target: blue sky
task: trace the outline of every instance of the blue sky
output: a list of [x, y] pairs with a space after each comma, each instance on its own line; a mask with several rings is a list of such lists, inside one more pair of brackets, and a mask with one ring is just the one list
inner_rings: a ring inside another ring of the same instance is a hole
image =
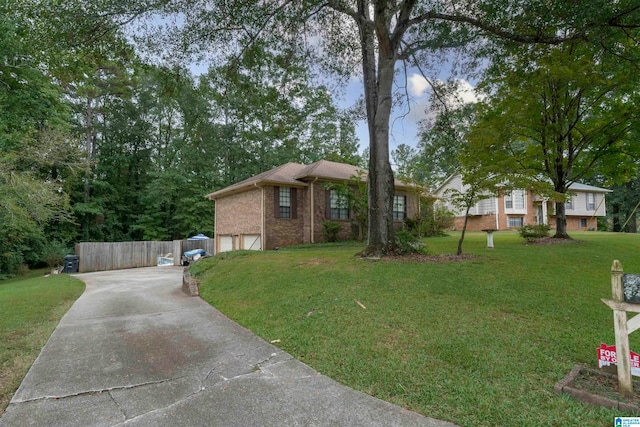
[[[419, 73], [409, 72], [407, 79], [406, 92], [408, 96], [403, 103], [394, 110], [390, 122], [390, 131], [389, 146], [390, 150], [396, 149], [399, 145], [404, 144], [414, 147], [418, 144], [419, 138], [418, 134], [420, 121], [432, 117], [432, 113], [428, 111], [431, 92], [429, 84]], [[360, 79], [352, 78], [345, 90], [345, 96], [336, 96], [336, 102], [340, 107], [349, 108], [363, 95], [363, 87]], [[465, 80], [459, 80], [461, 91], [458, 92], [456, 100], [448, 99], [449, 102], [475, 102], [476, 98], [473, 86]], [[366, 120], [356, 122], [356, 134], [360, 141], [360, 152], [368, 146], [368, 132]], [[405, 88], [395, 87], [405, 93]], [[404, 74], [400, 78], [404, 84]]]

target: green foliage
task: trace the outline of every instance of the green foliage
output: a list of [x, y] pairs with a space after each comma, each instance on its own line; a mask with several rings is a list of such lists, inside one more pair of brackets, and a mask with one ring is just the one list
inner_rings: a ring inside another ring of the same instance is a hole
[[534, 241], [541, 238], [548, 237], [551, 227], [545, 224], [538, 224], [536, 225], [525, 225], [518, 229], [518, 233], [521, 237], [528, 241]]
[[366, 237], [368, 222], [368, 200], [366, 174], [364, 170], [359, 170], [355, 175], [351, 176], [349, 180], [340, 183], [336, 182], [325, 183], [324, 188], [328, 190], [335, 190], [343, 200], [345, 200], [351, 213], [352, 233], [353, 239], [361, 241]]
[[336, 242], [338, 234], [341, 228], [341, 224], [335, 221], [325, 221], [322, 223], [323, 229], [323, 234], [328, 242]]
[[440, 204], [435, 203], [434, 199], [427, 197], [420, 197], [420, 216], [417, 218], [406, 218], [405, 223], [406, 229], [415, 236], [419, 238], [426, 237], [435, 237], [445, 235], [446, 230], [450, 229], [453, 225], [455, 217], [453, 213]]
[[[582, 41], [575, 41], [560, 46], [528, 48], [514, 47], [507, 59], [503, 56], [490, 68], [482, 85], [491, 96], [482, 106], [481, 119], [469, 136], [470, 143], [462, 161], [465, 165], [475, 165], [480, 163], [485, 171], [504, 176], [504, 180], [523, 188], [529, 188], [556, 200], [556, 237], [567, 237], [564, 200], [570, 184], [593, 175], [606, 177], [605, 185], [623, 182], [636, 175], [638, 166], [634, 160], [640, 156], [640, 146], [633, 130], [640, 116], [637, 93], [640, 76], [633, 64], [615, 57], [602, 46], [594, 46]], [[626, 44], [624, 36], [619, 42]]]
[[412, 254], [427, 254], [426, 245], [422, 242], [412, 233], [408, 230], [403, 230], [396, 231], [395, 235], [396, 241], [395, 249], [396, 253], [401, 255]]
[[[466, 137], [475, 121], [477, 106], [473, 103], [465, 103], [456, 100], [456, 93], [459, 88], [459, 81], [446, 87], [439, 88], [438, 96], [434, 95], [432, 101], [432, 113], [436, 115], [434, 119], [423, 120], [420, 124], [420, 139], [417, 152], [413, 161], [415, 170], [414, 174], [419, 182], [433, 186], [442, 182], [461, 168], [460, 155], [467, 142]], [[441, 97], [446, 97], [447, 101], [443, 101]]]
[[57, 240], [53, 240], [46, 243], [42, 250], [41, 260], [45, 262], [49, 268], [54, 268], [62, 265], [64, 261], [64, 257], [71, 252], [65, 243]]

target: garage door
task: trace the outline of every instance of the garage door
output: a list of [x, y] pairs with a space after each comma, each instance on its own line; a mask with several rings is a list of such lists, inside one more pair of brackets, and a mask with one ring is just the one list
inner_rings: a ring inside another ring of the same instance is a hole
[[233, 249], [233, 239], [231, 235], [226, 236], [222, 235], [224, 236], [219, 236], [219, 251], [222, 252], [232, 251]]
[[242, 248], [248, 250], [261, 250], [261, 236], [259, 235], [243, 235], [242, 238]]

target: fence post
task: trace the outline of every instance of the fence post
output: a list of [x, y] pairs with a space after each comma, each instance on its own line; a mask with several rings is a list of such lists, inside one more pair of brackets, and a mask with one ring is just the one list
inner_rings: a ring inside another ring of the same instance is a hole
[[182, 250], [182, 241], [180, 240], [173, 240], [173, 252], [174, 266], [180, 266], [181, 264]]
[[[617, 367], [619, 386], [619, 391], [622, 396], [628, 397], [633, 395], [632, 379], [631, 374], [630, 349], [629, 344], [627, 322], [627, 313], [623, 306], [614, 310], [614, 325], [616, 349]], [[621, 264], [617, 259], [612, 262], [611, 273], [612, 298], [615, 302], [624, 303], [624, 293], [622, 280], [623, 274], [623, 269]]]

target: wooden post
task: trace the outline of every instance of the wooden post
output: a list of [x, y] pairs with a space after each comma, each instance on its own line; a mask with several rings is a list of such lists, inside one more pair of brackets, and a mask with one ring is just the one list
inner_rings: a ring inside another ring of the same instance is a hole
[[181, 264], [182, 250], [182, 241], [180, 240], [174, 240], [173, 243], [173, 248], [174, 266], [180, 266]]
[[[625, 397], [629, 397], [633, 395], [633, 391], [631, 373], [630, 350], [628, 337], [627, 318], [626, 310], [622, 309], [614, 309], [614, 324], [617, 364], [617, 369], [619, 385], [619, 393]], [[611, 271], [612, 299], [620, 303], [624, 302], [624, 292], [622, 280], [623, 270], [622, 266], [618, 260], [614, 260], [612, 264]]]

